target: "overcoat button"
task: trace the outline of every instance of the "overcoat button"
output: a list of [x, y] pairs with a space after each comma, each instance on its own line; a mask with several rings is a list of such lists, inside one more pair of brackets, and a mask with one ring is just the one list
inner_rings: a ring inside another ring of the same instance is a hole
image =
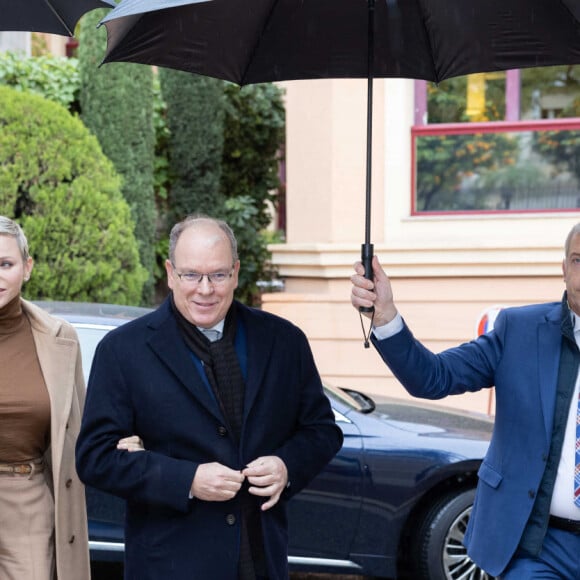
[[534, 490], [530, 490], [529, 489], [528, 494], [531, 499], [534, 499], [536, 495], [535, 491]]
[[218, 434], [222, 437], [226, 436], [227, 434], [227, 430], [225, 426], [221, 425], [218, 428]]
[[236, 520], [235, 515], [233, 514], [229, 514], [226, 516], [226, 520], [227, 524], [231, 526], [235, 524]]
[[69, 539], [69, 544], [70, 544], [74, 543], [75, 539], [75, 535], [72, 535]]
[[70, 488], [72, 484], [72, 479], [68, 479], [65, 484], [66, 489], [67, 488]]

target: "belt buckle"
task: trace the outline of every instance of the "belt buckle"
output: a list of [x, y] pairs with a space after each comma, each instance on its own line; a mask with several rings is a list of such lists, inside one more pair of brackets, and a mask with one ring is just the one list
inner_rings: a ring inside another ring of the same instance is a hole
[[30, 467], [30, 472], [28, 478], [29, 480], [32, 479], [32, 478], [36, 472], [36, 465], [35, 463], [31, 461], [26, 465]]
[[30, 479], [37, 473], [41, 471], [43, 467], [42, 462], [30, 461], [25, 463], [0, 464], [2, 468], [1, 471], [8, 474], [26, 476]]

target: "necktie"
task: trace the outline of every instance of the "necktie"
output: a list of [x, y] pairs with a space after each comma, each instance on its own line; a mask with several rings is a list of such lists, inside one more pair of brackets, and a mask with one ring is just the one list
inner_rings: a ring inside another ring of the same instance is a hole
[[211, 329], [201, 329], [202, 333], [207, 337], [210, 342], [214, 342], [220, 339], [221, 337], [221, 332], [217, 330]]
[[575, 456], [574, 488], [574, 502], [576, 506], [580, 507], [580, 396], [579, 394], [577, 410], [576, 433]]

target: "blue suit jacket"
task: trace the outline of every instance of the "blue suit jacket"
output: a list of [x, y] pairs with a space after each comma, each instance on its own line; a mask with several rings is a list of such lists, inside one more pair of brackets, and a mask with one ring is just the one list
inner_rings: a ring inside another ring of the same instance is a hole
[[[239, 530], [239, 500], [209, 502], [187, 498], [198, 464], [216, 461], [238, 470], [258, 456], [275, 454], [286, 463], [291, 484], [279, 503], [261, 515], [269, 578], [287, 578], [287, 546], [286, 501], [304, 487], [339, 449], [343, 440], [320, 381], [306, 337], [297, 327], [279, 317], [240, 305], [238, 319], [244, 328], [246, 340], [247, 374], [242, 433], [239, 447], [228, 434], [220, 409], [186, 348], [167, 300], [158, 310], [109, 333], [98, 346], [91, 371], [82, 426], [77, 445], [77, 470], [85, 483], [127, 499], [125, 578], [137, 580], [168, 578], [175, 580], [209, 579], [230, 580], [237, 577]], [[135, 433], [143, 438], [146, 452], [129, 453], [115, 450], [118, 439]]]
[[531, 512], [546, 464], [550, 445], [562, 336], [561, 328], [562, 312], [561, 302], [504, 309], [496, 319], [493, 331], [470, 342], [434, 355], [415, 340], [407, 327], [391, 338], [373, 342], [384, 360], [399, 380], [413, 396], [436, 400], [449, 395], [479, 390], [496, 385], [496, 414], [494, 430], [489, 450], [478, 473], [479, 479], [476, 497], [465, 540], [469, 555], [480, 567], [496, 577], [504, 570], [516, 550]]

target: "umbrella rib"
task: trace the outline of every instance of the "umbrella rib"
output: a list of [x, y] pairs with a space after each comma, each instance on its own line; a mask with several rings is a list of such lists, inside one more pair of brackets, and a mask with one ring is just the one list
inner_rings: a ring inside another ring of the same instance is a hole
[[567, 9], [577, 21], [580, 21], [580, 7], [575, 4], [574, 4], [568, 0], [560, 0], [563, 5], [564, 5], [565, 9]]
[[52, 12], [54, 15], [67, 31], [71, 37], [74, 36], [74, 32], [72, 31], [71, 30], [67, 24], [62, 18], [55, 8], [49, 0], [44, 0], [45, 3]]
[[439, 72], [437, 69], [436, 62], [434, 58], [434, 50], [430, 34], [428, 29], [426, 25], [426, 20], [424, 14], [423, 4], [422, 0], [417, 0], [418, 5], [420, 6], [421, 12], [421, 20], [423, 23], [423, 27], [425, 32], [425, 36], [429, 45], [431, 58], [433, 66], [433, 70], [435, 74], [435, 83], [438, 84], [440, 80]]
[[[244, 70], [241, 76], [240, 83], [241, 86], [246, 85], [245, 80], [247, 76], [248, 70], [258, 49], [262, 37], [262, 33], [254, 45], [251, 53]], [[263, 32], [266, 28], [271, 19], [273, 13], [278, 2], [278, 0], [275, 0], [272, 4], [269, 12], [265, 20], [265, 26], [260, 27]]]

